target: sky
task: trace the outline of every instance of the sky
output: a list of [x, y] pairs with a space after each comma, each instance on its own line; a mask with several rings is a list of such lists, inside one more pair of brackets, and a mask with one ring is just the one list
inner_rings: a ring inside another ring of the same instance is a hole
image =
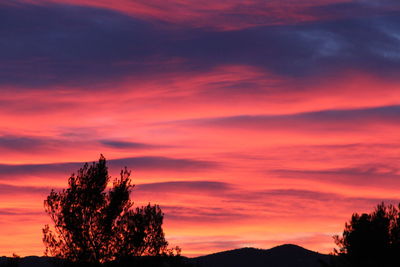
[[369, 212], [380, 202], [399, 204], [400, 176], [400, 3], [396, 0], [202, 0], [8, 0], [0, 2], [0, 255], [44, 255], [41, 227], [50, 222], [42, 203], [52, 188], [59, 190], [67, 186], [68, 177], [86, 162], [96, 161], [102, 153], [107, 159], [111, 176], [116, 178], [123, 167], [131, 168], [134, 187], [131, 196], [136, 205], [159, 204], [165, 214], [164, 231], [171, 246], [180, 245], [184, 256], [194, 256], [243, 247], [268, 248], [289, 242], [323, 253], [332, 252], [335, 246], [332, 236], [340, 233], [353, 212]]

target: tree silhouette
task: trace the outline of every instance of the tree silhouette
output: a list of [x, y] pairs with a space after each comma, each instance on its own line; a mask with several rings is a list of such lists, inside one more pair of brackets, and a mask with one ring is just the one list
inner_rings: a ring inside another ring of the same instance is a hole
[[45, 225], [43, 232], [43, 241], [46, 247], [45, 255], [52, 256], [74, 262], [80, 262], [96, 264], [114, 261], [139, 256], [152, 256], [173, 255], [174, 251], [167, 248], [168, 244], [165, 239], [162, 227], [163, 219], [163, 214], [158, 205], [149, 205], [132, 209], [133, 203], [130, 199], [130, 193], [133, 187], [130, 178], [130, 172], [126, 167], [121, 171], [120, 176], [114, 180], [112, 188], [106, 190], [110, 180], [105, 158], [101, 155], [99, 161], [90, 165], [86, 163], [76, 174], [72, 174], [68, 181], [68, 188], [58, 192], [52, 191], [44, 202], [45, 210], [49, 215], [55, 227]]
[[357, 267], [361, 266], [366, 267], [372, 266], [377, 267], [386, 267], [399, 266], [400, 244], [400, 216], [399, 209], [392, 205], [386, 206], [383, 202], [377, 206], [373, 212], [369, 214], [365, 213], [360, 215], [356, 213], [352, 215], [351, 219], [345, 226], [342, 236], [335, 236], [334, 239], [339, 248], [334, 254], [338, 256], [335, 261], [337, 266], [352, 266]]

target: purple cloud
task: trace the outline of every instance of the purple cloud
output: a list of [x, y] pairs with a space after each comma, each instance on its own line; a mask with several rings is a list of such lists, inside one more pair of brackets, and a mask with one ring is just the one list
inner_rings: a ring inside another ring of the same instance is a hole
[[[297, 78], [305, 77], [310, 78], [327, 74], [341, 73], [347, 69], [371, 72], [381, 76], [396, 78], [400, 68], [399, 53], [399, 32], [400, 20], [396, 9], [382, 9], [378, 16], [340, 19], [313, 22], [293, 25], [263, 26], [245, 29], [219, 32], [214, 29], [183, 27], [171, 27], [176, 25], [163, 25], [162, 29], [157, 23], [146, 22], [111, 10], [89, 7], [53, 4], [34, 5], [17, 1], [14, 5], [0, 4], [1, 23], [0, 32], [3, 41], [0, 45], [0, 56], [3, 63], [0, 68], [0, 84], [4, 84], [44, 88], [55, 84], [74, 85], [92, 85], [129, 76], [144, 77], [167, 71], [164, 62], [171, 62], [178, 58], [182, 63], [168, 64], [168, 69], [177, 72], [195, 72], [209, 70], [222, 65], [245, 65], [254, 66], [279, 75]], [[342, 4], [339, 12], [352, 12], [356, 9], [371, 10], [375, 9], [369, 1], [355, 4]], [[339, 9], [334, 4], [315, 8], [329, 12]]]

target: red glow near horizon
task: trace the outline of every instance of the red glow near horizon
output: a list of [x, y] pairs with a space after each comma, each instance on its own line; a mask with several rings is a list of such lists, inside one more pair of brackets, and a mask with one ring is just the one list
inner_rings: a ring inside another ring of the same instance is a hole
[[[368, 46], [357, 58], [347, 35], [330, 24], [351, 19], [350, 14], [337, 12], [336, 5], [359, 9], [357, 1], [344, 0], [310, 1], [223, 1], [198, 4], [184, 1], [117, 1], [111, 5], [109, 1], [37, 0], [0, 5], [3, 9], [42, 12], [44, 17], [56, 14], [55, 26], [38, 21], [33, 27], [39, 41], [26, 35], [24, 21], [14, 27], [15, 35], [6, 35], [33, 49], [25, 53], [18, 51], [4, 61], [5, 76], [0, 75], [0, 219], [0, 255], [43, 255], [41, 227], [49, 221], [43, 209], [43, 201], [52, 188], [65, 188], [68, 176], [86, 162], [96, 161], [101, 153], [109, 160], [111, 173], [114, 178], [125, 165], [132, 170], [133, 182], [137, 185], [131, 196], [136, 204], [158, 203], [165, 213], [165, 232], [170, 244], [182, 247], [184, 256], [193, 256], [247, 246], [266, 248], [285, 243], [294, 243], [316, 251], [328, 253], [334, 249], [333, 235], [340, 233], [352, 213], [368, 211], [381, 201], [398, 203], [399, 170], [400, 80], [389, 74], [397, 68], [398, 52]], [[384, 18], [385, 12], [398, 12], [399, 6], [383, 5], [378, 7], [367, 0], [357, 21], [360, 25], [364, 17]], [[235, 44], [243, 37], [261, 41], [252, 43], [259, 54], [246, 49], [247, 42]], [[396, 43], [399, 35], [389, 27], [382, 30]], [[77, 25], [57, 20], [60, 14], [72, 16]], [[130, 36], [132, 28], [144, 36], [140, 41]], [[97, 46], [85, 46], [86, 33]], [[265, 45], [284, 54], [277, 57]], [[136, 20], [149, 28], [141, 32]], [[383, 72], [380, 64], [383, 60], [389, 61]], [[128, 38], [127, 44], [117, 43], [119, 38]], [[368, 49], [375, 49], [372, 56], [366, 56]], [[319, 43], [311, 52], [307, 46]], [[105, 33], [116, 39], [104, 38], [100, 37]], [[302, 55], [310, 52], [315, 57]]]

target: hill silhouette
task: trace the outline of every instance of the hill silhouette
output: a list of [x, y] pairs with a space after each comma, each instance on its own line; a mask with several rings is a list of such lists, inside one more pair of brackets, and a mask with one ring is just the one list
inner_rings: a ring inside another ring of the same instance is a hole
[[[188, 258], [187, 261], [198, 267], [241, 267], [245, 266], [258, 267], [264, 267], [268, 266], [275, 267], [320, 267], [320, 260], [328, 262], [330, 256], [311, 251], [296, 245], [286, 244], [269, 249], [243, 248], [215, 253], [213, 254], [192, 258]], [[29, 256], [20, 259], [20, 267], [53, 267], [52, 263], [52, 258], [46, 257]], [[6, 257], [0, 257], [0, 264], [5, 263], [7, 259]]]
[[321, 267], [319, 261], [322, 260], [327, 262], [331, 256], [311, 251], [296, 245], [287, 244], [268, 249], [244, 248], [226, 251], [190, 259], [190, 261], [201, 267], [241, 267], [245, 266], [258, 267], [264, 267], [268, 266], [279, 267]]
[[[52, 260], [52, 258], [48, 257], [30, 256], [26, 256], [28, 257], [23, 257], [19, 259], [19, 267], [53, 267]], [[8, 259], [11, 259], [7, 257], [2, 256], [4, 257], [0, 257], [0, 266], [7, 266], [6, 264]]]

